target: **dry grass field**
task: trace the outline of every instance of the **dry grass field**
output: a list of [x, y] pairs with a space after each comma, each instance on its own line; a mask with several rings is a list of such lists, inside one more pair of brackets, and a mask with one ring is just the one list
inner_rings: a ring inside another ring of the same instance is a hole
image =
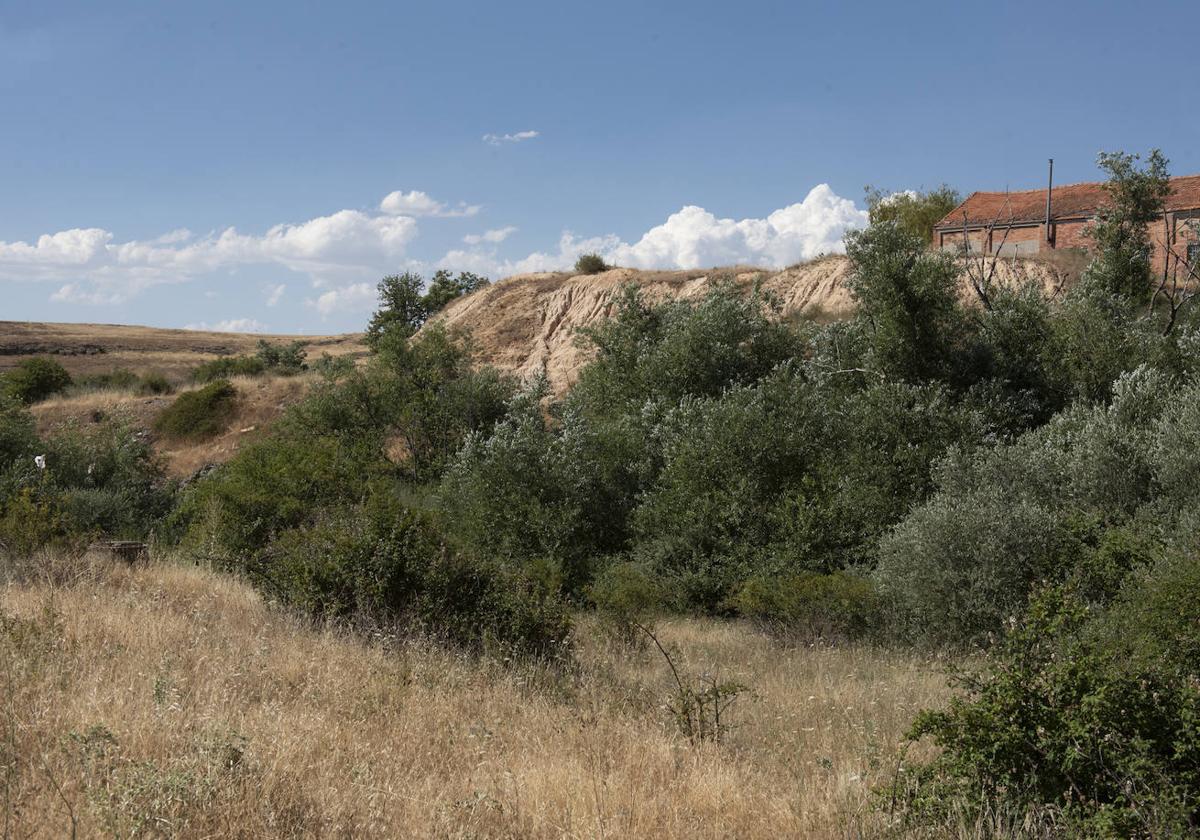
[[610, 646], [587, 624], [580, 628], [575, 666], [562, 670], [468, 659], [427, 644], [376, 639], [306, 625], [264, 603], [241, 582], [201, 569], [165, 564], [132, 569], [98, 563], [72, 581], [49, 561], [33, 582], [0, 586], [0, 829], [4, 836], [673, 838], [858, 837], [890, 833], [886, 814], [870, 807], [871, 789], [894, 774], [901, 736], [918, 708], [939, 702], [948, 692], [938, 663], [873, 648], [783, 648], [744, 624], [673, 619], [659, 628], [688, 674], [709, 671], [751, 687], [730, 709], [731, 728], [721, 743], [690, 744], [662, 709], [670, 693], [670, 674], [658, 653]]
[[137, 373], [160, 372], [172, 379], [184, 380], [197, 365], [221, 356], [253, 353], [259, 338], [275, 342], [302, 341], [311, 359], [327, 353], [336, 357], [345, 354], [366, 355], [360, 334], [319, 336], [225, 333], [119, 325], [0, 321], [0, 374], [30, 356], [49, 355], [61, 362], [73, 377], [101, 374], [124, 367]]

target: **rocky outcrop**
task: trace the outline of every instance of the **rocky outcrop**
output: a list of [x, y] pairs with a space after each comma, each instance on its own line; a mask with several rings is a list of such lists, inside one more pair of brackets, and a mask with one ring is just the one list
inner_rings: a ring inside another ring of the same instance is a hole
[[[777, 271], [739, 267], [701, 271], [641, 271], [619, 268], [599, 274], [540, 273], [510, 277], [450, 304], [432, 321], [469, 332], [479, 361], [525, 378], [544, 371], [554, 392], [561, 393], [575, 380], [581, 367], [590, 359], [590, 350], [579, 338], [580, 330], [612, 316], [625, 284], [636, 283], [648, 301], [694, 298], [705, 294], [715, 283], [731, 278], [739, 288], [749, 291], [756, 282], [780, 302], [779, 318], [839, 319], [852, 314], [855, 305], [846, 285], [851, 269], [847, 258], [832, 255]], [[1029, 278], [1049, 288], [1059, 285], [1060, 271], [1047, 263], [1028, 260], [998, 264], [996, 282], [1011, 284]]]

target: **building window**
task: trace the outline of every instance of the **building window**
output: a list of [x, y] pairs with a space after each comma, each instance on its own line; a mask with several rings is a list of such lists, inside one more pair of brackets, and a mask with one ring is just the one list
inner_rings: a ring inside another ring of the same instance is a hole
[[1200, 262], [1200, 243], [1189, 243], [1187, 246], [1187, 263], [1191, 266], [1196, 267]]

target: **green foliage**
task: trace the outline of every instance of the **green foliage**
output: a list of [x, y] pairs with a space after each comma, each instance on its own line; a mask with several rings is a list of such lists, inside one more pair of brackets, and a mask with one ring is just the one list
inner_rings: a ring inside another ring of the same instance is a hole
[[611, 266], [610, 267], [598, 253], [587, 253], [579, 256], [574, 266], [574, 270], [576, 274], [585, 275], [589, 275], [601, 273], [610, 270]]
[[174, 384], [162, 373], [153, 371], [142, 375], [135, 387], [136, 393], [143, 396], [162, 395], [168, 395], [174, 393], [175, 389]]
[[264, 374], [267, 368], [262, 359], [256, 356], [238, 355], [236, 356], [222, 356], [199, 365], [192, 373], [193, 380], [198, 383], [208, 383], [236, 376], [254, 377]]
[[157, 432], [170, 439], [199, 441], [214, 437], [225, 430], [234, 413], [237, 390], [227, 380], [216, 380], [196, 390], [181, 394], [155, 418], [154, 428]]
[[0, 539], [13, 553], [28, 554], [52, 541], [75, 541], [97, 535], [136, 539], [144, 538], [171, 506], [173, 487], [163, 479], [162, 469], [144, 436], [120, 421], [87, 426], [67, 425], [45, 440], [39, 440], [21, 416], [5, 412], [0, 414], [0, 455]]
[[348, 355], [333, 356], [325, 351], [312, 365], [312, 369], [324, 378], [331, 380], [337, 380], [350, 374], [355, 368], [355, 361], [353, 357]]
[[1130, 522], [1151, 504], [1161, 513], [1172, 511], [1170, 500], [1159, 492], [1169, 484], [1168, 461], [1160, 461], [1163, 437], [1175, 433], [1166, 418], [1197, 404], [1200, 396], [1189, 390], [1172, 394], [1175, 384], [1169, 376], [1144, 367], [1125, 375], [1114, 384], [1111, 406], [1077, 406], [1056, 416], [1047, 424], [1007, 445], [946, 458], [937, 477], [939, 492], [912, 513], [881, 541], [876, 577], [882, 591], [894, 602], [910, 632], [941, 642], [980, 641], [1023, 612], [1029, 592], [1043, 580], [1059, 580], [1086, 567], [1102, 531]]
[[33, 417], [23, 403], [0, 393], [0, 474], [14, 465], [19, 460], [31, 460], [37, 453], [39, 442], [35, 429]]
[[235, 458], [185, 491], [167, 526], [171, 534], [181, 536], [186, 551], [225, 566], [250, 562], [278, 533], [313, 521], [324, 507], [344, 505], [363, 498], [370, 480], [379, 475], [384, 463], [380, 451], [368, 441], [356, 441], [327, 434], [309, 434], [286, 427], [241, 449]]
[[847, 253], [853, 264], [853, 272], [848, 285], [868, 323], [873, 367], [885, 376], [908, 381], [949, 380], [955, 375], [967, 325], [958, 300], [958, 266], [951, 255], [929, 250], [925, 240], [905, 232], [895, 222], [884, 222], [846, 235]]
[[309, 526], [282, 533], [260, 557], [251, 571], [255, 581], [281, 600], [318, 617], [358, 621], [418, 630], [469, 650], [552, 657], [566, 652], [570, 626], [568, 615], [558, 601], [533, 582], [498, 565], [478, 562], [449, 548], [436, 526], [426, 517], [375, 496], [366, 506], [328, 514]]
[[174, 488], [165, 479], [162, 468], [145, 434], [118, 420], [90, 426], [67, 426], [45, 441], [47, 467], [44, 479], [69, 534], [98, 534], [118, 538], [141, 539], [147, 536], [172, 506]]
[[754, 577], [746, 581], [729, 603], [741, 615], [753, 620], [774, 634], [789, 638], [841, 641], [861, 638], [881, 626], [882, 607], [874, 587], [869, 579], [845, 572], [826, 574], [803, 572], [779, 578]]
[[261, 338], [257, 343], [255, 356], [262, 364], [266, 371], [280, 375], [295, 375], [308, 368], [305, 362], [306, 354], [303, 342], [298, 340], [285, 344], [273, 344]]
[[960, 193], [944, 184], [936, 189], [918, 192], [886, 193], [870, 186], [865, 190], [870, 224], [894, 223], [903, 234], [917, 238], [926, 243], [931, 241], [934, 226], [958, 206], [962, 200]]
[[422, 298], [423, 277], [410, 271], [400, 275], [390, 275], [383, 278], [377, 285], [380, 306], [370, 320], [365, 335], [365, 342], [375, 350], [386, 334], [397, 334], [401, 340], [406, 339], [417, 331], [426, 319], [428, 314]]
[[643, 628], [651, 625], [656, 614], [667, 608], [669, 595], [659, 579], [643, 566], [632, 562], [622, 561], [609, 564], [597, 574], [588, 591], [589, 598], [602, 620], [602, 626], [613, 639], [630, 648], [638, 647], [645, 641]]
[[254, 355], [244, 355], [222, 356], [199, 365], [192, 373], [193, 380], [200, 383], [206, 383], [238, 376], [256, 377], [269, 373], [282, 376], [291, 376], [306, 370], [304, 343], [300, 340], [284, 344], [272, 343], [260, 338]]
[[469, 272], [460, 272], [456, 278], [449, 271], [442, 269], [435, 273], [423, 298], [424, 306], [428, 317], [438, 312], [454, 299], [473, 293], [490, 285], [488, 279]]
[[1148, 299], [1151, 287], [1150, 265], [1151, 247], [1148, 225], [1162, 216], [1170, 188], [1166, 158], [1156, 148], [1148, 154], [1144, 167], [1138, 167], [1139, 156], [1120, 152], [1099, 154], [1098, 164], [1109, 176], [1104, 186], [1110, 202], [1099, 211], [1089, 230], [1097, 256], [1084, 274], [1083, 283], [1134, 304], [1144, 303]]
[[9, 496], [0, 510], [0, 557], [5, 559], [26, 557], [66, 536], [67, 528], [57, 507], [34, 487], [24, 487], [14, 494]]
[[921, 713], [910, 737], [930, 737], [942, 751], [897, 784], [900, 803], [910, 820], [936, 824], [1014, 811], [1046, 832], [1101, 837], [1192, 836], [1200, 819], [1200, 691], [1195, 684], [1200, 646], [1200, 567], [1191, 557], [1165, 559], [1148, 574], [1133, 576], [1118, 602], [1099, 617], [1070, 587], [1050, 588], [1034, 599], [1026, 615], [1007, 635], [983, 671], [961, 674], [957, 680], [964, 693], [941, 711]]
[[378, 285], [380, 308], [373, 314], [365, 334], [365, 342], [374, 350], [380, 350], [386, 342], [394, 346], [416, 333], [427, 320], [456, 298], [480, 290], [488, 285], [488, 279], [468, 272], [461, 272], [456, 278], [447, 270], [439, 270], [435, 274], [427, 291], [423, 294], [424, 279], [420, 275], [412, 272], [384, 277]]
[[470, 432], [488, 430], [505, 413], [507, 401], [515, 391], [515, 381], [489, 368], [476, 369], [472, 366], [469, 347], [438, 324], [426, 330], [416, 340], [384, 345], [376, 362], [385, 380], [385, 408], [390, 414], [388, 422], [404, 449], [404, 467], [412, 477], [424, 481], [441, 474], [450, 457], [456, 453]]
[[27, 405], [44, 399], [67, 388], [73, 381], [63, 365], [55, 360], [44, 357], [34, 357], [20, 361], [17, 366], [0, 377], [0, 389], [9, 397]]

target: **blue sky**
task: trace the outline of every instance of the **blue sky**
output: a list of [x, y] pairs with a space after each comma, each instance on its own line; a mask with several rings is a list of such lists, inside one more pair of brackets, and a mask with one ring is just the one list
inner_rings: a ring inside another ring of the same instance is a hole
[[360, 329], [372, 308], [372, 288], [382, 273], [470, 268], [496, 278], [515, 271], [563, 267], [581, 250], [599, 250], [624, 265], [673, 267], [745, 261], [777, 265], [837, 248], [843, 232], [861, 222], [864, 184], [899, 190], [949, 183], [961, 190], [1039, 187], [1052, 155], [1059, 183], [1095, 179], [1098, 150], [1164, 148], [1176, 174], [1200, 172], [1200, 3], [1030, 2], [895, 3], [707, 2], [286, 2], [0, 2], [0, 319], [200, 325], [315, 333]]

